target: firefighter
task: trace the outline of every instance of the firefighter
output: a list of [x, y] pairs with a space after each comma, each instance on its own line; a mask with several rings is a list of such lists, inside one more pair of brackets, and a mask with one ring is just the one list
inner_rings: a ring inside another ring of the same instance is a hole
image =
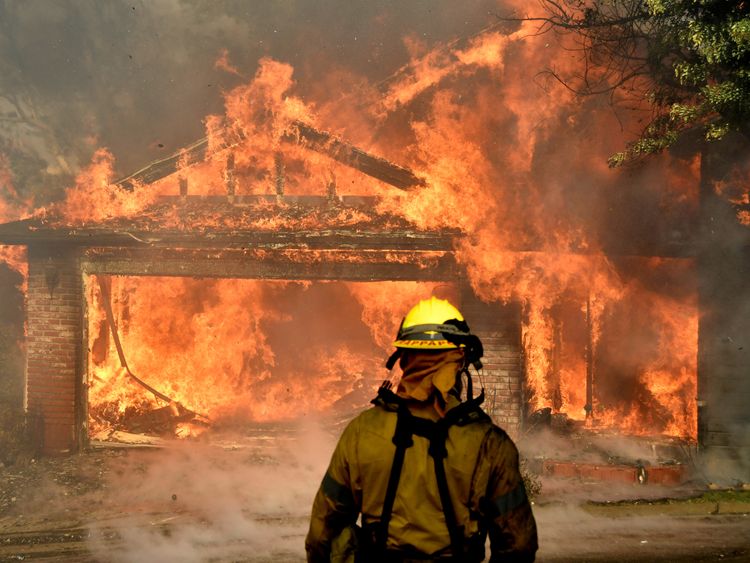
[[[307, 561], [422, 561], [437, 560], [469, 562], [484, 560], [486, 537], [490, 538], [491, 562], [534, 562], [537, 545], [536, 525], [519, 470], [518, 452], [512, 440], [480, 408], [484, 392], [474, 399], [468, 366], [481, 367], [482, 346], [457, 309], [447, 301], [433, 297], [417, 304], [402, 321], [395, 344], [396, 350], [387, 363], [390, 370], [397, 360], [403, 373], [395, 393], [385, 382], [370, 408], [351, 421], [342, 434], [313, 504], [310, 526], [306, 541]], [[465, 402], [461, 400], [463, 376], [467, 379]], [[361, 527], [355, 525], [361, 513]]]

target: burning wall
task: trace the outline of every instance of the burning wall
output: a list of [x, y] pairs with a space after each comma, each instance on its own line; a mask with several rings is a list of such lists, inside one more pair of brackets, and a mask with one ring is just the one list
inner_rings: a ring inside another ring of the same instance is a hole
[[[434, 291], [434, 285], [365, 289], [349, 284], [345, 293], [361, 303], [362, 313], [341, 317], [365, 319], [372, 333], [370, 343], [344, 353], [355, 373], [349, 380], [331, 372], [343, 365], [341, 336], [316, 348], [308, 338], [304, 358], [287, 347], [277, 354], [297, 359], [290, 363], [279, 362], [268, 342], [274, 323], [290, 322], [283, 304], [296, 291], [310, 292], [309, 283], [276, 286], [230, 280], [198, 282], [176, 279], [115, 277], [112, 290], [116, 321], [135, 370], [176, 401], [214, 420], [285, 420], [305, 412], [324, 411], [359, 386], [361, 406], [379, 379], [375, 369], [365, 376], [364, 365], [378, 365], [402, 313], [416, 297]], [[589, 422], [598, 427], [614, 427], [633, 433], [695, 437], [694, 362], [689, 346], [683, 357], [664, 345], [663, 337], [689, 339], [697, 328], [690, 325], [692, 309], [682, 305], [686, 296], [668, 296], [676, 301], [671, 307], [660, 289], [673, 279], [692, 276], [690, 261], [629, 259], [617, 265], [637, 281], [621, 287], [637, 296], [640, 302], [619, 299], [620, 307], [604, 306], [584, 291], [569, 291], [552, 302], [549, 310], [517, 309], [517, 319], [525, 319], [523, 337], [507, 324], [498, 324], [498, 306], [474, 306], [471, 318], [476, 329], [499, 354], [487, 357], [487, 383], [492, 411], [512, 428], [520, 424], [524, 402], [532, 410], [547, 406], [574, 419], [582, 420], [589, 405]], [[146, 222], [129, 222], [131, 230], [123, 234], [112, 220], [105, 231], [96, 223], [75, 228], [25, 225], [27, 239], [49, 240], [52, 236], [69, 249], [63, 271], [94, 273], [101, 282], [107, 274], [189, 275], [204, 272], [213, 277], [260, 277], [306, 279], [300, 272], [332, 279], [355, 275], [362, 279], [397, 279], [402, 275], [457, 280], [458, 270], [441, 267], [440, 234], [423, 233], [410, 251], [368, 250], [366, 246], [396, 244], [410, 231], [363, 236], [363, 219], [355, 213], [360, 249], [353, 253], [328, 250], [246, 251], [229, 247], [217, 248], [217, 241], [241, 243], [243, 236], [273, 247], [290, 235], [280, 232], [244, 231], [207, 229], [201, 236], [192, 230], [176, 234], [145, 214]], [[73, 373], [60, 409], [70, 411], [57, 423], [71, 428], [71, 417], [78, 417], [75, 427], [84, 432], [88, 411], [74, 406], [81, 399], [81, 389], [88, 389], [93, 427], [116, 426], [161, 404], [128, 383], [102, 319], [102, 295], [96, 291], [97, 283], [88, 283], [88, 353], [81, 349], [81, 303], [73, 304], [76, 293], [55, 293], [61, 276], [55, 259], [33, 243], [38, 270], [32, 291], [49, 293], [37, 298], [46, 306], [30, 308], [35, 320], [30, 326], [30, 366], [40, 369], [40, 378], [49, 376], [49, 368], [64, 367]], [[94, 233], [100, 239], [114, 236], [112, 248], [91, 248], [82, 253], [74, 249]], [[311, 303], [328, 307], [341, 301], [341, 294], [321, 292]], [[55, 391], [51, 386], [29, 396], [47, 405]], [[304, 380], [311, 374], [298, 364], [316, 373], [316, 393], [304, 392]], [[310, 209], [292, 215], [301, 226], [321, 211]], [[320, 232], [293, 228], [294, 236], [313, 242]], [[536, 328], [553, 343], [547, 351], [533, 341]], [[520, 347], [522, 340], [526, 355], [526, 386], [521, 382]], [[655, 323], [660, 329], [644, 336], [642, 325]], [[349, 269], [330, 270], [336, 264], [331, 254]], [[54, 325], [39, 333], [40, 324], [52, 320]], [[242, 225], [254, 223], [245, 209]], [[346, 241], [346, 231], [339, 231], [334, 240]], [[60, 437], [47, 436], [47, 442], [60, 444]], [[197, 249], [186, 253], [185, 244], [199, 245]], [[197, 431], [183, 424], [182, 435]], [[173, 203], [179, 210], [187, 200]], [[132, 239], [134, 248], [121, 246]]]
[[[154, 257], [124, 260], [118, 255], [126, 248], [114, 249], [114, 257], [91, 249], [90, 255], [66, 244], [53, 251], [33, 244], [30, 252], [27, 389], [29, 409], [39, 433], [38, 439], [47, 452], [75, 449], [88, 442], [88, 426], [100, 438], [117, 429], [187, 436], [202, 432], [207, 421], [216, 429], [317, 415], [337, 416], [365, 406], [380, 381], [388, 376], [382, 366], [402, 313], [417, 298], [436, 293], [461, 304], [467, 289], [439, 269], [426, 269], [424, 279], [446, 277], [446, 282], [367, 282], [256, 281], [235, 279], [197, 280], [186, 277], [111, 277], [98, 271], [133, 273], [159, 269]], [[500, 309], [484, 307], [484, 318], [474, 314], [473, 328], [487, 340], [485, 383], [490, 391], [492, 411], [512, 427], [519, 423], [521, 379], [517, 312], [501, 321]], [[411, 264], [395, 263], [379, 271], [382, 280], [400, 272], [412, 278]], [[104, 299], [111, 293], [116, 331], [107, 326]], [[129, 369], [156, 390], [164, 402], [126, 376]], [[215, 250], [211, 271], [221, 271], [224, 258]], [[336, 276], [325, 262], [317, 264], [318, 276]], [[357, 274], [374, 275], [365, 264], [355, 263]], [[152, 415], [162, 408], [174, 414], [160, 421]], [[259, 272], [249, 263], [243, 275], [254, 278]], [[291, 260], [286, 262], [287, 275], [298, 279]], [[181, 263], [183, 276], [190, 273], [191, 261]], [[182, 418], [186, 408], [204, 416]], [[122, 348], [116, 351], [115, 332]]]

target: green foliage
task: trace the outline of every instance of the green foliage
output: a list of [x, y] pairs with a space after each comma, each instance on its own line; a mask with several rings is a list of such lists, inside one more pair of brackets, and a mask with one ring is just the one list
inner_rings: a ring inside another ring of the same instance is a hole
[[734, 131], [750, 135], [750, 2], [717, 0], [593, 0], [584, 4], [578, 0], [542, 0], [549, 14], [546, 20], [552, 28], [580, 35], [588, 68], [600, 68], [599, 84], [587, 83], [592, 74], [588, 69], [581, 93], [591, 93], [606, 90], [638, 91], [653, 110], [654, 118], [636, 141], [610, 159], [610, 165], [618, 166], [640, 156], [661, 151], [675, 142], [685, 130], [701, 128], [707, 141], [717, 140]]
[[732, 40], [738, 45], [745, 48], [750, 44], [750, 18], [745, 18], [735, 22], [730, 27], [730, 32]]
[[750, 491], [746, 490], [737, 490], [728, 489], [724, 490], [709, 491], [704, 493], [698, 497], [691, 499], [692, 502], [741, 502], [746, 503], [750, 502]]
[[698, 126], [703, 128], [706, 141], [719, 140], [731, 131], [746, 131], [750, 120], [750, 29], [749, 6], [742, 2], [679, 0], [648, 0], [647, 5], [653, 34], [666, 49], [658, 64], [673, 70], [675, 82], [656, 82], [653, 88], [662, 90], [661, 101], [657, 106], [657, 127], [649, 126], [639, 140], [630, 144], [627, 150], [610, 160], [611, 165], [619, 165], [638, 155], [658, 152], [674, 143], [684, 130]]

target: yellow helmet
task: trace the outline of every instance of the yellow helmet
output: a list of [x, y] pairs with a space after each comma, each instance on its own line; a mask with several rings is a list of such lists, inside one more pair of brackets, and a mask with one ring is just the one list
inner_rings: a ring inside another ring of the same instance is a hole
[[[423, 300], [411, 309], [401, 323], [394, 345], [396, 349], [386, 362], [386, 368], [391, 371], [400, 357], [404, 349], [431, 350], [462, 349], [464, 353], [464, 364], [459, 374], [465, 373], [467, 377], [467, 398], [472, 399], [473, 395], [471, 377], [467, 369], [470, 363], [479, 371], [482, 367], [483, 346], [480, 339], [471, 333], [468, 325], [458, 309], [449, 302], [433, 296], [429, 299]], [[390, 389], [390, 381], [387, 382], [385, 389]], [[483, 392], [478, 399], [481, 404]]]
[[469, 334], [469, 330], [459, 310], [448, 301], [433, 297], [421, 301], [411, 309], [401, 323], [396, 340], [393, 344], [396, 348], [437, 350], [458, 348], [461, 346], [452, 338], [453, 342], [446, 339], [446, 335], [465, 336]]

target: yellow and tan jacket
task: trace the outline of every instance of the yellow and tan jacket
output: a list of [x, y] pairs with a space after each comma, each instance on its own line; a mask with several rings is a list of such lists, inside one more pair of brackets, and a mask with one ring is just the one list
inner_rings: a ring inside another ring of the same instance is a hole
[[[455, 519], [464, 539], [463, 553], [454, 555], [438, 488], [434, 462], [428, 451], [430, 443], [426, 437], [414, 435], [412, 445], [406, 451], [388, 530], [387, 549], [390, 558], [451, 558], [461, 561], [480, 561], [484, 559], [484, 542], [489, 533], [493, 561], [533, 561], [537, 547], [536, 525], [519, 470], [517, 449], [505, 432], [490, 421], [489, 417], [477, 407], [469, 410], [448, 428], [444, 466]], [[397, 422], [398, 400], [391, 393], [392, 401], [382, 394], [374, 401], [375, 405], [352, 420], [342, 434], [314, 501], [309, 532], [305, 541], [309, 562], [331, 561], [332, 543], [340, 543], [337, 538], [350, 532], [361, 512], [364, 531], [378, 528], [396, 447], [393, 440]], [[440, 416], [431, 404], [406, 400], [406, 406], [414, 417], [436, 421]], [[458, 401], [452, 399], [447, 408], [460, 408]], [[360, 550], [373, 549], [366, 541]]]

